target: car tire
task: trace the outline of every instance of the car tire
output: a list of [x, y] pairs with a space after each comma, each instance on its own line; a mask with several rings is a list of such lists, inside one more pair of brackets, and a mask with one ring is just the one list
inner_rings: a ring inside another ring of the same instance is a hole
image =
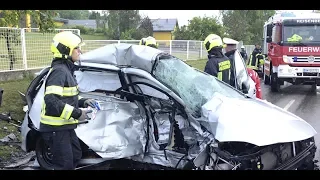
[[50, 150], [50, 149], [43, 139], [44, 138], [39, 137], [36, 142], [36, 147], [35, 149], [36, 153], [36, 157], [41, 169], [48, 170], [53, 170], [54, 168], [54, 166], [52, 162], [52, 156]]

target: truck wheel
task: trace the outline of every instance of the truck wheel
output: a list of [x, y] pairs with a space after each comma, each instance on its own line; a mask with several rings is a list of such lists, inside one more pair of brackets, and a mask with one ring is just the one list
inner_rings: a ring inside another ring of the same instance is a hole
[[312, 84], [312, 92], [314, 92], [314, 94], [317, 90], [317, 84], [315, 83], [316, 84]]
[[271, 85], [271, 91], [274, 92], [279, 92], [280, 90], [280, 85], [278, 81], [277, 73], [272, 73], [271, 78], [271, 83], [270, 81]]
[[264, 83], [265, 85], [269, 85], [270, 83], [270, 77], [265, 74], [264, 75]]
[[41, 168], [41, 169], [48, 170], [53, 170], [54, 168], [53, 164], [52, 163], [52, 154], [51, 154], [49, 146], [47, 145], [41, 137], [40, 136], [37, 140], [36, 145], [36, 150], [35, 148], [37, 160]]

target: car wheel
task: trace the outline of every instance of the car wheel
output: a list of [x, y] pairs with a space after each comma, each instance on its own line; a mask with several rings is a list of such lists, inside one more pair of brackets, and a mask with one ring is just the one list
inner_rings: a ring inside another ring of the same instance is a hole
[[52, 161], [52, 155], [49, 147], [41, 137], [37, 139], [36, 146], [36, 154], [37, 160], [41, 168], [47, 170], [53, 170], [54, 168]]

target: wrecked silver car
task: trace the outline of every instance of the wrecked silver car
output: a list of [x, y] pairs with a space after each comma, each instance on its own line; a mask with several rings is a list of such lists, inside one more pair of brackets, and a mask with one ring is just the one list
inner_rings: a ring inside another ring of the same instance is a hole
[[[91, 119], [84, 124], [79, 124], [76, 132], [81, 142], [83, 151], [83, 160], [87, 162], [93, 159], [107, 163], [109, 169], [194, 169], [217, 170], [261, 170], [314, 169], [315, 165], [313, 161], [316, 149], [314, 137], [317, 132], [312, 126], [302, 119], [268, 102], [249, 97], [233, 87], [211, 76], [188, 65], [180, 59], [156, 49], [150, 47], [127, 44], [112, 44], [84, 53], [81, 57], [81, 63], [77, 64], [78, 69], [75, 73], [79, 86], [80, 96], [97, 99], [102, 109], [91, 115]], [[21, 128], [22, 142], [23, 149], [28, 152], [35, 150], [37, 155], [37, 160], [43, 169], [52, 169], [50, 151], [39, 135], [40, 109], [44, 94], [44, 80], [50, 68], [44, 68], [32, 82], [26, 93], [28, 108]], [[249, 108], [251, 113], [246, 113]]]

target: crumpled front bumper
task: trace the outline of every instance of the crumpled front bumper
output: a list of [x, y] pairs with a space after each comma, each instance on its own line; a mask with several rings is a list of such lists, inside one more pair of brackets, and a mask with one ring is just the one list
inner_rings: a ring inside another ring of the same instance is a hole
[[315, 142], [312, 142], [310, 145], [295, 156], [292, 158], [288, 160], [281, 165], [275, 169], [273, 170], [293, 170], [297, 169], [297, 168], [302, 166], [305, 162], [312, 161], [313, 161], [314, 155], [314, 154], [316, 150]]

